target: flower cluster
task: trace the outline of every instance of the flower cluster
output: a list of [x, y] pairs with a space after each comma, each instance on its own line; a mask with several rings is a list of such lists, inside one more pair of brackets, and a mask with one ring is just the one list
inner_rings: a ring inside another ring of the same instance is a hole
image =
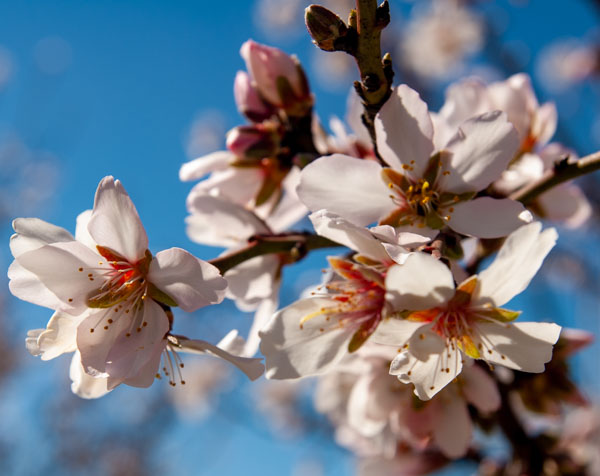
[[[331, 121], [332, 135], [326, 132], [313, 112], [314, 99], [299, 61], [280, 50], [249, 41], [240, 48], [248, 72], [238, 72], [233, 89], [238, 109], [250, 123], [233, 128], [227, 136], [226, 149], [182, 165], [181, 180], [199, 180], [188, 196], [187, 234], [193, 242], [225, 248], [223, 254], [207, 263], [176, 247], [153, 254], [136, 209], [119, 181], [107, 176], [99, 184], [92, 210], [79, 215], [75, 234], [35, 218], [15, 219], [11, 248], [15, 259], [9, 270], [11, 292], [17, 297], [54, 310], [47, 328], [28, 332], [27, 350], [45, 360], [73, 351], [71, 374], [73, 392], [87, 398], [99, 397], [121, 384], [146, 388], [163, 373], [173, 385], [184, 382], [180, 352], [211, 353], [237, 366], [251, 378], [283, 380], [318, 377], [316, 408], [331, 419], [338, 441], [362, 456], [365, 469], [403, 464], [419, 475], [475, 451], [472, 443], [474, 427], [496, 424], [511, 399], [521, 401], [521, 411], [559, 415], [564, 402], [583, 404], [585, 400], [569, 377], [564, 358], [590, 339], [568, 333], [555, 323], [522, 321], [509, 302], [527, 288], [555, 244], [558, 233], [535, 218], [548, 219], [576, 228], [589, 217], [591, 208], [580, 189], [565, 182], [526, 201], [519, 198], [522, 190], [554, 169], [556, 161], [577, 159], [565, 146], [549, 142], [556, 128], [557, 112], [551, 103], [539, 105], [527, 76], [521, 74], [491, 85], [471, 78], [449, 86], [443, 108], [432, 113], [417, 91], [404, 84], [388, 90], [380, 104], [369, 104], [369, 86], [352, 95], [348, 120], [352, 135], [338, 118]], [[241, 310], [256, 313], [245, 341], [233, 330], [218, 346], [174, 334], [175, 306], [189, 313], [228, 298]], [[287, 306], [278, 310], [282, 270], [318, 247], [344, 247], [344, 253], [328, 257], [329, 269], [321, 283]], [[342, 31], [346, 42], [360, 33], [320, 7], [311, 9], [311, 28], [320, 35], [320, 47], [335, 51]], [[289, 230], [308, 214], [315, 233]], [[335, 22], [336, 29], [323, 28], [324, 18]], [[496, 254], [482, 271], [479, 264]], [[254, 357], [259, 348], [266, 362]]]

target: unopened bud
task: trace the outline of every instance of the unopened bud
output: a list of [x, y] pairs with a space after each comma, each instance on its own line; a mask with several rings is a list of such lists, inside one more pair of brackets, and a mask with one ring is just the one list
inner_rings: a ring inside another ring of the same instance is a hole
[[245, 72], [239, 71], [236, 76], [234, 83], [234, 95], [236, 104], [239, 112], [254, 122], [260, 122], [271, 117], [276, 112], [273, 108], [262, 100], [258, 92], [252, 83], [250, 76]]
[[298, 106], [306, 103], [310, 108], [312, 100], [306, 79], [297, 59], [276, 48], [259, 44], [249, 39], [242, 46], [240, 53], [246, 63], [247, 68], [261, 97], [272, 106], [284, 109], [288, 112], [292, 110], [299, 110]]
[[345, 49], [342, 43], [348, 32], [348, 28], [341, 18], [333, 12], [319, 5], [311, 5], [305, 9], [305, 20], [307, 28], [315, 44], [320, 48], [326, 51], [337, 51]]
[[240, 126], [234, 128], [228, 133], [226, 143], [227, 148], [239, 158], [249, 158], [260, 159], [273, 156], [277, 153], [279, 146], [279, 135], [274, 127], [270, 124], [256, 124], [249, 126]]

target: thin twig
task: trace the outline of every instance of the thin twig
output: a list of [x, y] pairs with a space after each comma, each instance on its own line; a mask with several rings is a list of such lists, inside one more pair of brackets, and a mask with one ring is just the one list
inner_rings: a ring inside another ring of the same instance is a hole
[[553, 168], [547, 171], [540, 179], [517, 191], [510, 195], [511, 199], [519, 201], [526, 205], [532, 203], [537, 197], [555, 186], [578, 177], [588, 174], [600, 169], [600, 152], [596, 152], [578, 160], [573, 160], [567, 158], [557, 162]]
[[308, 233], [296, 233], [298, 234], [276, 235], [258, 235], [251, 238], [247, 246], [224, 256], [210, 260], [210, 263], [217, 267], [220, 271], [223, 274], [230, 269], [246, 261], [259, 256], [270, 254], [288, 253], [295, 260], [303, 258], [308, 251], [322, 248], [333, 247], [340, 247], [341, 245], [326, 238]]

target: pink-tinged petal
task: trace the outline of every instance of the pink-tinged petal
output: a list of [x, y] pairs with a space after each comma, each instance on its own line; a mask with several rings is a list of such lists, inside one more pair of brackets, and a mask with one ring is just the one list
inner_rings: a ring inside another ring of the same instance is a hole
[[464, 368], [460, 379], [462, 392], [467, 401], [475, 406], [480, 412], [489, 413], [496, 411], [500, 406], [501, 400], [497, 385], [494, 379], [485, 371], [477, 365], [472, 365]]
[[64, 303], [40, 281], [37, 275], [25, 269], [15, 259], [8, 269], [9, 287], [10, 292], [15, 296], [23, 300], [45, 307], [52, 309], [58, 309], [64, 307]]
[[28, 336], [26, 340], [26, 345], [29, 352], [33, 355], [40, 356], [42, 360], [49, 360], [65, 353], [76, 351], [76, 338], [78, 325], [84, 320], [85, 316], [74, 316], [63, 313], [57, 312], [53, 314], [45, 329], [39, 329], [28, 331]]
[[88, 226], [90, 220], [92, 216], [93, 210], [86, 210], [78, 215], [76, 221], [76, 226], [75, 239], [95, 251], [97, 244], [93, 239], [89, 233]]
[[563, 221], [565, 225], [571, 228], [576, 228], [584, 224], [590, 217], [592, 213], [592, 208], [589, 202], [580, 188], [575, 185], [567, 184], [549, 190], [538, 197], [536, 203], [541, 207], [544, 217], [556, 221]]
[[494, 83], [488, 86], [488, 93], [496, 109], [504, 111], [518, 132], [520, 140], [525, 140], [531, 124], [531, 113], [537, 109], [538, 103], [531, 85], [530, 77], [525, 74], [517, 74], [512, 76], [505, 81]]
[[[263, 212], [262, 207], [268, 207], [266, 211], [262, 216], [266, 216], [265, 221], [272, 232], [279, 233], [286, 231], [296, 223], [308, 214], [308, 210], [298, 197], [296, 190], [300, 182], [301, 172], [299, 167], [294, 166], [288, 173], [282, 183], [283, 195], [277, 203], [273, 203], [267, 202], [259, 208], [259, 212]], [[274, 194], [273, 199], [278, 199]], [[273, 211], [273, 206], [277, 207]]]
[[[166, 339], [162, 343], [158, 343], [144, 366], [140, 368], [134, 376], [124, 379], [122, 383], [131, 386], [141, 388], [146, 388], [152, 385], [158, 373], [157, 371], [160, 366], [161, 360], [166, 344]], [[112, 376], [108, 378], [108, 386], [110, 389], [114, 385], [118, 384]], [[174, 379], [173, 383], [178, 384]]]
[[561, 327], [553, 323], [523, 322], [511, 324], [484, 322], [477, 324], [477, 334], [473, 340], [476, 345], [483, 344], [482, 358], [489, 362], [525, 372], [542, 373], [545, 368], [544, 364], [550, 361], [552, 357], [553, 346], [559, 338]]
[[114, 179], [111, 175], [101, 180], [96, 193], [93, 212], [88, 225], [89, 232], [95, 242], [114, 251], [133, 264], [144, 257], [145, 252], [148, 248], [148, 239], [136, 209], [120, 181]]
[[15, 258], [25, 252], [34, 250], [48, 244], [59, 242], [66, 242], [74, 240], [73, 236], [66, 230], [36, 218], [18, 218], [13, 221], [12, 225], [16, 234], [12, 235], [10, 241], [10, 248], [12, 253]]
[[192, 312], [204, 306], [221, 302], [224, 297], [227, 284], [226, 280], [219, 275], [219, 270], [208, 262], [202, 261], [181, 248], [170, 248], [170, 249], [159, 252], [151, 262], [148, 278], [150, 282], [175, 300], [182, 309], [188, 312]]
[[379, 344], [387, 345], [396, 347], [400, 349], [405, 345], [416, 331], [426, 325], [426, 322], [414, 321], [403, 319], [397, 319], [392, 318], [382, 321], [369, 339], [373, 342]]
[[208, 195], [219, 196], [225, 199], [241, 205], [247, 205], [251, 203], [261, 187], [263, 176], [260, 168], [243, 168], [231, 167], [226, 170], [215, 172], [211, 176], [195, 185], [188, 196], [186, 203], [189, 205], [198, 195], [203, 196]]
[[[21, 267], [34, 274], [43, 285], [60, 300], [61, 304], [53, 309], [76, 315], [87, 309], [87, 299], [90, 293], [100, 287], [104, 279], [100, 274], [108, 265], [99, 265], [99, 261], [104, 259], [84, 245], [76, 241], [72, 241], [47, 245], [32, 251], [21, 254], [18, 259], [18, 263]], [[14, 278], [9, 285], [12, 293], [19, 298], [42, 305], [50, 304], [47, 295], [40, 296], [42, 302], [38, 302], [38, 298], [32, 295], [32, 289], [26, 286], [32, 276], [19, 273], [19, 266], [12, 268], [9, 272]], [[34, 285], [35, 290], [40, 288]]]
[[249, 237], [261, 233], [269, 233], [269, 229], [262, 220], [249, 210], [238, 204], [233, 203], [225, 199], [208, 195], [197, 195], [188, 204], [188, 209], [191, 215], [186, 218], [187, 227], [186, 231], [190, 239], [195, 242], [212, 246], [227, 247], [239, 246], [241, 243], [245, 243]]
[[420, 97], [418, 93], [406, 85], [401, 85], [396, 88], [376, 116], [375, 123], [378, 150], [386, 162], [393, 168], [401, 171], [403, 164], [411, 167], [409, 174], [417, 178], [422, 177], [434, 148], [432, 140], [434, 132], [427, 105]]
[[278, 292], [274, 292], [269, 298], [263, 299], [256, 311], [253, 320], [253, 322], [248, 332], [248, 336], [244, 346], [243, 352], [239, 354], [250, 357], [255, 355], [259, 348], [260, 340], [259, 333], [267, 324], [273, 315], [277, 310], [279, 303], [278, 296]]
[[372, 234], [384, 242], [384, 244], [395, 244], [404, 247], [411, 248], [420, 246], [428, 243], [439, 233], [438, 230], [433, 230], [425, 228], [417, 230], [412, 226], [393, 227], [388, 225], [373, 226], [369, 229]]
[[368, 374], [358, 379], [354, 385], [350, 393], [347, 405], [348, 424], [355, 430], [365, 437], [375, 437], [383, 431], [388, 422], [387, 417], [381, 418], [374, 418], [368, 412], [373, 405], [374, 389], [372, 388], [373, 380], [373, 375]]
[[385, 282], [387, 291], [386, 298], [396, 311], [411, 310], [423, 310], [436, 307], [445, 303], [453, 297], [455, 289], [451, 271], [441, 262], [428, 254], [419, 252], [409, 255], [404, 264], [392, 266], [388, 271]]
[[179, 172], [179, 177], [181, 181], [189, 181], [198, 180], [212, 172], [226, 169], [235, 158], [233, 154], [228, 151], [217, 151], [202, 157], [197, 158], [182, 165]]
[[443, 454], [452, 459], [456, 459], [465, 455], [469, 447], [472, 436], [472, 422], [466, 405], [463, 399], [454, 392], [448, 392], [437, 397], [442, 401], [437, 402], [437, 411], [435, 417], [435, 422], [433, 428], [433, 435], [435, 442]]
[[70, 367], [70, 378], [72, 381], [71, 388], [72, 392], [82, 398], [91, 399], [102, 397], [110, 391], [107, 386], [107, 377], [94, 377], [86, 373], [83, 368], [81, 362], [81, 358], [78, 350], [73, 356]]
[[[310, 215], [309, 217], [317, 234], [348, 247], [356, 252], [373, 260], [383, 263], [391, 262], [390, 257], [378, 239], [376, 239], [370, 231], [362, 227], [357, 226], [337, 215], [326, 210], [321, 210]], [[405, 249], [404, 253], [409, 253]]]
[[530, 134], [536, 139], [538, 145], [542, 145], [548, 143], [553, 136], [556, 130], [558, 120], [556, 107], [554, 103], [549, 102], [540, 106], [537, 110], [534, 116]]
[[371, 145], [371, 138], [369, 133], [362, 120], [362, 116], [364, 109], [362, 102], [355, 89], [351, 87], [346, 103], [346, 111], [345, 121], [350, 127], [352, 131], [360, 142], [361, 142], [365, 145]]
[[478, 275], [477, 286], [472, 296], [471, 305], [474, 307], [491, 305], [495, 307], [500, 307], [525, 289], [542, 264], [543, 260], [555, 244], [557, 237], [556, 229], [552, 228], [541, 231], [542, 224], [537, 222], [522, 227], [510, 235], [506, 240], [492, 264]]
[[250, 358], [237, 356], [230, 353], [217, 346], [211, 344], [205, 341], [199, 340], [180, 339], [178, 339], [180, 347], [177, 349], [187, 353], [204, 354], [211, 354], [221, 358], [232, 364], [247, 375], [250, 380], [257, 380], [264, 372], [264, 366], [261, 358]]
[[[261, 338], [260, 351], [265, 357], [267, 371], [266, 376], [270, 379], [291, 379], [321, 374], [333, 368], [348, 352], [348, 344], [356, 331], [356, 327], [349, 325], [341, 327], [333, 312], [338, 306], [338, 302], [332, 299], [318, 298], [311, 298], [298, 301], [276, 313], [265, 327], [259, 333]], [[302, 318], [308, 319], [301, 325]]]
[[519, 139], [514, 128], [506, 119], [506, 115], [498, 110], [470, 119], [461, 125], [456, 134], [444, 148], [452, 153], [448, 162], [442, 161], [442, 173], [438, 179], [438, 188], [447, 192], [459, 194], [467, 192], [473, 192], [485, 189], [490, 183], [499, 178], [517, 152], [519, 145]]
[[381, 166], [374, 161], [358, 159], [338, 154], [334, 154], [316, 160], [303, 169], [300, 182], [297, 191], [300, 198], [309, 209], [313, 211], [324, 209], [341, 216], [360, 226], [364, 226], [377, 221], [393, 211], [395, 207], [389, 196], [389, 191], [381, 177]]
[[489, 98], [486, 91], [487, 86], [478, 79], [469, 78], [453, 84], [447, 88], [445, 102], [439, 113], [440, 118], [439, 122], [447, 124], [441, 135], [436, 126], [435, 129], [435, 141], [438, 149], [441, 149], [448, 141], [455, 132], [458, 127], [467, 120], [475, 116], [494, 109], [490, 102]]
[[255, 310], [262, 300], [266, 299], [278, 292], [280, 283], [279, 270], [281, 265], [278, 256], [274, 255], [265, 255], [256, 257], [242, 263], [227, 271], [225, 275], [228, 285], [226, 296], [236, 301], [236, 305], [243, 311], [250, 311]]
[[[93, 376], [103, 376], [108, 377], [106, 371], [108, 354], [119, 337], [128, 333], [136, 332], [137, 324], [142, 322], [142, 316], [141, 311], [134, 311], [129, 313], [121, 312], [116, 313], [112, 309], [91, 310], [86, 313], [86, 319], [77, 327], [77, 347], [81, 354], [82, 365], [86, 373]], [[108, 325], [108, 318], [114, 321]]]
[[532, 216], [519, 201], [508, 199], [496, 199], [489, 197], [480, 197], [473, 200], [458, 203], [453, 206], [453, 211], [449, 213], [449, 218], [447, 225], [455, 231], [468, 236], [474, 236], [480, 238], [498, 238], [506, 236], [520, 227], [532, 221]]
[[[138, 386], [146, 387], [151, 385], [157, 372], [161, 353], [166, 347], [165, 335], [169, 330], [169, 320], [162, 307], [150, 299], [143, 301], [142, 319], [135, 322], [131, 329], [127, 329], [119, 334], [112, 344], [106, 358], [105, 372], [109, 375], [108, 388], [112, 389], [116, 386], [126, 381], [130, 384], [137, 379]], [[155, 366], [148, 371], [147, 363], [151, 360]], [[102, 333], [104, 329], [97, 329], [97, 333]]]
[[418, 452], [408, 449], [401, 453], [397, 453], [392, 460], [382, 456], [362, 458], [358, 460], [357, 467], [357, 476], [371, 476], [375, 475], [382, 476], [420, 476], [428, 474], [447, 465], [449, 461], [440, 454], [436, 452]]
[[[411, 343], [417, 343], [413, 338], [409, 344], [409, 349], [402, 352], [393, 360], [390, 366], [390, 375], [396, 375], [401, 382], [406, 383], [413, 383], [415, 387], [414, 393], [422, 400], [429, 400], [453, 380], [462, 371], [462, 356], [457, 348], [446, 347], [441, 353], [430, 353], [424, 361], [413, 355], [410, 347]], [[433, 335], [431, 335], [429, 336], [433, 341]]]

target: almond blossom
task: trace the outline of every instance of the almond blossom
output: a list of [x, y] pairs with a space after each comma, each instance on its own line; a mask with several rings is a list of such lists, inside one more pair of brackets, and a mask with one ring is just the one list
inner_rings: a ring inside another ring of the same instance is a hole
[[389, 459], [394, 457], [401, 447], [411, 447], [415, 453], [436, 448], [449, 458], [463, 457], [472, 443], [473, 424], [466, 405], [471, 404], [485, 415], [497, 410], [500, 404], [500, 396], [493, 378], [477, 365], [467, 366], [463, 374], [430, 401], [416, 405], [410, 386], [400, 382], [388, 373], [390, 362], [395, 356], [395, 349], [370, 343], [364, 346], [358, 352], [347, 358], [337, 372], [330, 373], [320, 378], [316, 394], [316, 408], [328, 415], [338, 430], [338, 439], [362, 456], [381, 455]]
[[367, 225], [375, 221], [409, 231], [424, 233], [420, 229], [439, 230], [447, 226], [460, 233], [485, 238], [492, 238], [504, 236], [530, 220], [531, 216], [520, 203], [507, 199], [496, 199], [486, 196], [474, 198], [476, 194], [498, 178], [508, 166], [518, 147], [517, 135], [504, 114], [498, 111], [477, 116], [462, 123], [454, 135], [441, 150], [434, 150], [434, 124], [425, 104], [416, 92], [405, 85], [400, 85], [378, 113], [375, 122], [378, 150], [389, 167], [381, 167], [377, 162], [361, 160], [338, 154], [320, 158], [303, 169], [298, 192], [301, 200], [313, 211], [324, 208], [360, 225]]
[[[178, 306], [189, 313], [203, 306], [220, 302], [225, 294], [226, 282], [215, 267], [179, 248], [172, 248], [152, 255], [148, 249], [148, 238], [134, 206], [122, 185], [111, 177], [106, 177], [99, 184], [92, 211], [80, 214], [75, 238], [63, 229], [34, 218], [16, 219], [13, 225], [16, 232], [11, 239], [11, 250], [15, 259], [9, 270], [10, 290], [16, 297], [56, 310], [46, 329], [30, 331], [27, 343], [29, 350], [45, 359], [76, 350], [71, 370], [75, 390], [87, 397], [98, 396], [122, 383], [140, 387], [150, 386], [156, 376], [161, 357], [165, 359], [165, 371], [172, 383], [182, 364], [175, 351], [185, 347], [170, 335], [174, 317], [169, 307]], [[219, 349], [203, 341], [191, 341], [196, 348], [203, 345], [206, 352], [220, 354]], [[93, 378], [105, 379], [104, 385]]]
[[[436, 128], [436, 144], [441, 145], [452, 136], [457, 126], [471, 117], [491, 111], [500, 110], [506, 113], [508, 121], [515, 126], [519, 139], [519, 147], [509, 166], [493, 184], [494, 191], [502, 195], [507, 195], [532, 182], [541, 178], [546, 171], [552, 169], [556, 162], [566, 157], [577, 160], [575, 152], [557, 143], [549, 143], [556, 130], [558, 117], [555, 105], [550, 102], [539, 104], [528, 75], [521, 73], [512, 76], [505, 80], [487, 85], [476, 78], [465, 79], [450, 86], [446, 92], [446, 101], [439, 113], [432, 115]], [[591, 207], [580, 188], [571, 183], [563, 183], [540, 195], [529, 208], [543, 218], [559, 221], [570, 227], [580, 226], [591, 215]]]
[[[267, 378], [282, 379], [296, 378], [324, 373], [334, 367], [344, 356], [357, 350], [375, 330], [388, 311], [388, 306], [385, 299], [384, 272], [392, 264], [405, 261], [409, 251], [396, 242], [384, 243], [371, 232], [325, 211], [321, 211], [310, 216], [318, 233], [348, 246], [357, 252], [354, 260], [330, 257], [329, 262], [335, 277], [328, 281], [308, 298], [300, 300], [277, 312], [259, 333], [261, 338], [260, 349], [266, 360]], [[414, 235], [409, 235], [409, 239], [413, 239]]]
[[513, 232], [506, 240], [495, 260], [487, 269], [455, 286], [452, 273], [443, 263], [424, 253], [415, 253], [409, 256], [402, 266], [394, 266], [389, 269], [385, 283], [389, 301], [403, 318], [390, 318], [380, 325], [373, 337], [374, 342], [396, 346], [399, 353], [390, 366], [390, 373], [398, 376], [400, 381], [415, 384], [415, 394], [425, 401], [441, 390], [460, 373], [467, 357], [484, 360], [488, 362], [527, 372], [543, 372], [545, 363], [551, 359], [553, 345], [558, 339], [561, 328], [553, 323], [528, 322], [511, 323], [520, 313], [499, 307], [526, 288], [555, 242], [557, 235], [553, 228], [541, 232], [541, 224], [533, 223]]

